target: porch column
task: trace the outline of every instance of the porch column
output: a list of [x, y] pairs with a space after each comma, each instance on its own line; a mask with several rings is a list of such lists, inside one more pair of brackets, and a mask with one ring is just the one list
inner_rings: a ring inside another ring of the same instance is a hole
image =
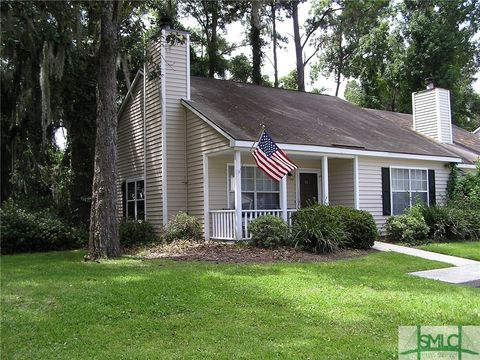
[[234, 191], [235, 199], [235, 210], [236, 228], [235, 235], [237, 240], [242, 240], [242, 206], [241, 183], [241, 151], [236, 150], [234, 154], [234, 173], [235, 187]]
[[326, 155], [322, 157], [322, 203], [324, 204], [328, 204], [329, 202], [329, 196], [328, 167], [328, 158]]
[[280, 206], [282, 213], [282, 217], [285, 222], [287, 222], [287, 194], [287, 175], [284, 175], [280, 182]]
[[208, 171], [209, 167], [208, 162], [208, 156], [205, 154], [203, 154], [203, 181], [204, 203], [204, 226], [205, 240], [210, 240], [210, 227], [209, 200], [209, 180]]
[[358, 156], [355, 156], [353, 160], [353, 165], [354, 195], [354, 208], [356, 209], [360, 209], [359, 198], [359, 183], [358, 164]]

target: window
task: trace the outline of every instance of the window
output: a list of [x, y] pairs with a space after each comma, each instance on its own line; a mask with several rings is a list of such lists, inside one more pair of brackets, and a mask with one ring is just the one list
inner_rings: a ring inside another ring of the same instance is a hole
[[428, 179], [427, 170], [415, 169], [410, 169], [392, 168], [391, 171], [392, 206], [392, 215], [402, 214], [405, 209], [409, 208], [419, 202], [424, 203], [428, 203]]
[[144, 184], [144, 180], [138, 180], [134, 181], [126, 181], [126, 217], [130, 219], [137, 220], [145, 220], [145, 201]]
[[[242, 205], [242, 210], [280, 209], [280, 200], [279, 183], [272, 180], [261, 170], [254, 166], [242, 166], [241, 171]], [[229, 192], [228, 202], [229, 208], [234, 208], [235, 204], [234, 195], [235, 184], [234, 177], [234, 166], [228, 165], [228, 194]]]

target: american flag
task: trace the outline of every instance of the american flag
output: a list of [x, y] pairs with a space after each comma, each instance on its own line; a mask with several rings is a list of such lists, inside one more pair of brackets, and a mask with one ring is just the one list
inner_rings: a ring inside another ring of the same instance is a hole
[[254, 157], [258, 167], [274, 180], [279, 181], [288, 173], [298, 168], [275, 143], [266, 131], [264, 129], [260, 137], [257, 145], [252, 152], [253, 157]]

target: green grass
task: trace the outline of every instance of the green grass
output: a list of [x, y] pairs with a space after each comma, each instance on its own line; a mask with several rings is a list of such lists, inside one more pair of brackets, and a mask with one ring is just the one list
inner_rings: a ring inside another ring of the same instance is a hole
[[252, 359], [397, 359], [396, 348], [399, 325], [480, 324], [480, 294], [478, 289], [457, 286], [410, 276], [408, 272], [444, 266], [443, 264], [393, 253], [374, 253], [365, 257], [326, 263], [236, 265], [152, 260], [145, 261], [127, 258], [99, 263], [83, 263], [81, 251], [7, 256], [1, 258], [2, 304], [1, 350], [3, 359]]
[[425, 250], [439, 253], [448, 255], [457, 256], [461, 257], [480, 261], [480, 241], [475, 242], [466, 242], [444, 243], [433, 243], [425, 245], [419, 246], [419, 248]]

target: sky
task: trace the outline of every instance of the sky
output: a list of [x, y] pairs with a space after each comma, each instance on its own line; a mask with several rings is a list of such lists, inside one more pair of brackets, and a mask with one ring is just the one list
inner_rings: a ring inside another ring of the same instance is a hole
[[[293, 41], [293, 25], [291, 19], [284, 18], [282, 22], [277, 21], [277, 32], [283, 36], [286, 36], [289, 40], [283, 49], [277, 49], [279, 77], [286, 75], [292, 70], [296, 68], [295, 55], [295, 49]], [[309, 73], [310, 67], [316, 60], [312, 59], [305, 69], [306, 90], [308, 91], [314, 88], [325, 88], [324, 93], [331, 95], [335, 94], [336, 83], [333, 79], [333, 75], [329, 78], [321, 77], [312, 85], [310, 81]], [[246, 38], [245, 29], [239, 21], [227, 26], [225, 37], [231, 43], [240, 43]], [[274, 75], [272, 49], [270, 44], [264, 48], [265, 56], [262, 68], [262, 74], [268, 75], [273, 82]], [[299, 4], [299, 21], [301, 25], [307, 19], [312, 0], [309, 0], [304, 3]], [[251, 54], [250, 48], [248, 45], [233, 52], [232, 56], [243, 53], [250, 58]], [[185, 17], [180, 20], [186, 26], [197, 26], [195, 19], [189, 17]], [[339, 97], [344, 98], [344, 93], [347, 80], [344, 79], [341, 84], [339, 93]], [[476, 76], [477, 80], [473, 85], [476, 92], [480, 92], [480, 72]], [[307, 49], [306, 53], [307, 57], [312, 52]]]

